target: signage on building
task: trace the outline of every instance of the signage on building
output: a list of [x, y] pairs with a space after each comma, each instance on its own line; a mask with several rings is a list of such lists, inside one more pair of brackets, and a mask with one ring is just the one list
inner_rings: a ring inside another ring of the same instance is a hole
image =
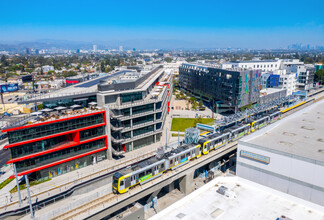
[[19, 88], [17, 83], [11, 83], [13, 84], [1, 85], [0, 87], [1, 93], [11, 92], [18, 91]]
[[27, 82], [31, 82], [32, 80], [32, 75], [26, 75], [28, 76], [24, 76], [23, 75], [22, 80], [23, 83]]
[[105, 159], [105, 155], [98, 155], [97, 157], [97, 161], [101, 161], [101, 160]]
[[269, 164], [270, 162], [270, 157], [265, 156], [258, 154], [243, 150], [240, 151], [240, 156], [244, 158], [250, 159], [252, 160], [266, 164]]

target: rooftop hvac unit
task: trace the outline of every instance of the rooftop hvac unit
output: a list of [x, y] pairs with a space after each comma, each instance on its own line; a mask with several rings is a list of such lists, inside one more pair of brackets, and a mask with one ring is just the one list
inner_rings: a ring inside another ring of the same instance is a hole
[[199, 129], [191, 127], [192, 128], [189, 128], [185, 130], [184, 143], [187, 144], [198, 143], [199, 135], [200, 137], [199, 130]]

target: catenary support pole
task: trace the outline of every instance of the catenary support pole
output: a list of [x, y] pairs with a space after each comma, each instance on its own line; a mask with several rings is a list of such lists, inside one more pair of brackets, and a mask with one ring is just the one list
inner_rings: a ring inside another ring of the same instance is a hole
[[31, 201], [30, 193], [29, 186], [29, 182], [28, 177], [29, 176], [25, 175], [26, 184], [27, 188], [28, 197], [30, 209], [31, 214], [31, 218], [34, 218], [34, 214]]
[[17, 189], [18, 193], [19, 205], [20, 208], [22, 202], [21, 201], [21, 196], [19, 187], [19, 183], [17, 173], [16, 166], [13, 162], [14, 173], [16, 181]]

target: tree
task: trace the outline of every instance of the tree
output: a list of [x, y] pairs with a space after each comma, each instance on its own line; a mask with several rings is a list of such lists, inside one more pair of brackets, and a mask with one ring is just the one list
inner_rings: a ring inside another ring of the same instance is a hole
[[104, 62], [101, 62], [101, 68], [100, 66], [101, 72], [105, 72], [105, 66]]
[[199, 123], [201, 124], [202, 123], [202, 119], [201, 116], [199, 116], [195, 119], [194, 126], [195, 127], [196, 127], [198, 122]]
[[320, 69], [316, 71], [315, 74], [315, 82], [319, 82], [322, 86], [324, 82], [324, 69]]
[[195, 102], [192, 102], [192, 109], [196, 110], [197, 108], [197, 103], [198, 105], [197, 101], [193, 101]]
[[197, 102], [197, 98], [195, 97], [190, 97], [190, 99], [189, 99], [192, 104], [196, 103]]
[[242, 110], [242, 112], [245, 111], [247, 109], [251, 109], [253, 107], [252, 103], [250, 103], [246, 105], [239, 108], [241, 112]]
[[164, 60], [168, 63], [171, 63], [172, 59], [170, 57], [166, 57]]
[[77, 73], [73, 71], [68, 71], [70, 72], [65, 72], [63, 75], [65, 78], [68, 77], [76, 76], [77, 74]]
[[199, 102], [199, 107], [203, 107], [203, 101], [201, 99]]
[[6, 61], [6, 57], [7, 56], [3, 55], [1, 57], [1, 61], [0, 59], [1, 63], [4, 63]]
[[179, 87], [178, 86], [179, 81], [177, 80], [173, 80], [173, 84], [175, 87]]

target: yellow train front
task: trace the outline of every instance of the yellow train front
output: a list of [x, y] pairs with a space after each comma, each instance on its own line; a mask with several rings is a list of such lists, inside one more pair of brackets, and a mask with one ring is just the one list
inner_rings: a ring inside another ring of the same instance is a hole
[[157, 157], [150, 158], [130, 167], [124, 169], [115, 173], [113, 176], [112, 188], [114, 193], [125, 193], [131, 188], [139, 184], [142, 185], [160, 176], [165, 172], [176, 169], [190, 162], [190, 160], [200, 158], [202, 154], [207, 154], [212, 150], [218, 149], [230, 142], [238, 139], [244, 136], [280, 119], [282, 112], [277, 110], [276, 112], [263, 114], [257, 118], [258, 117], [250, 117], [250, 123], [246, 123], [234, 124], [226, 128], [220, 133], [211, 134], [199, 140], [198, 144], [190, 144], [179, 147], [164, 154], [162, 158], [155, 158]]
[[189, 145], [182, 146], [172, 150], [166, 153], [159, 159], [155, 157], [150, 158], [130, 167], [123, 169], [120, 171], [116, 172], [113, 176], [112, 188], [114, 193], [119, 193], [121, 194], [127, 192], [131, 188], [137, 185], [142, 185], [160, 176], [168, 170], [173, 170], [178, 168], [186, 164], [191, 160], [197, 158], [201, 157], [201, 148], [199, 144], [187, 144]]

